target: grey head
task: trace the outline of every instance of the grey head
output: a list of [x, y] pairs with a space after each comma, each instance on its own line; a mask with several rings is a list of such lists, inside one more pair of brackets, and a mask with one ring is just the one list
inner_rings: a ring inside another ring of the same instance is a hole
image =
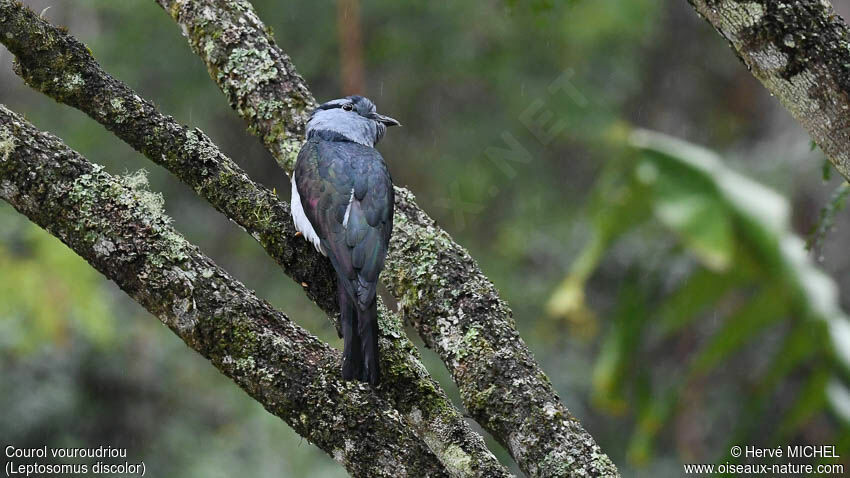
[[356, 95], [329, 101], [319, 106], [312, 114], [307, 124], [306, 133], [308, 139], [317, 136], [330, 140], [344, 139], [372, 147], [379, 142], [386, 132], [387, 127], [401, 125], [397, 120], [377, 113], [374, 103], [367, 98]]

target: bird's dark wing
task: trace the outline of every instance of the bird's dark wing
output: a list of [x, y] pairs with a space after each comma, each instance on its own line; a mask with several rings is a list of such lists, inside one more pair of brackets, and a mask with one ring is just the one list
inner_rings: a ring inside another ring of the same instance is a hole
[[322, 247], [329, 257], [347, 292], [362, 311], [371, 304], [376, 294], [378, 275], [383, 267], [392, 228], [393, 192], [391, 177], [381, 156], [375, 149], [352, 142], [311, 140], [302, 148], [296, 164], [295, 181], [305, 214], [320, 238]]

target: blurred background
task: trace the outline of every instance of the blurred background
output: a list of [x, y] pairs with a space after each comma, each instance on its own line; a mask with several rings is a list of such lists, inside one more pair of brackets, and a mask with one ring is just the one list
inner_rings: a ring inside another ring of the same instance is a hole
[[[252, 1], [320, 102], [357, 91], [374, 99], [380, 111], [404, 122], [379, 145], [396, 182], [413, 190], [420, 205], [472, 253], [512, 307], [519, 329], [566, 403], [627, 476], [680, 476], [682, 462], [727, 462], [729, 446], [836, 445], [846, 467], [850, 453], [850, 325], [844, 311], [850, 310], [850, 221], [842, 206], [848, 189], [803, 130], [748, 72], [725, 42], [683, 1], [618, 0], [445, 2], [341, 1], [288, 2]], [[0, 440], [19, 446], [121, 446], [157, 476], [345, 476], [343, 469], [264, 410], [157, 321], [55, 239], [0, 202]], [[87, 44], [104, 68], [179, 121], [202, 129], [255, 179], [284, 193], [289, 181], [225, 101], [171, 19], [152, 0], [24, 0], [28, 5]], [[254, 241], [179, 182], [80, 113], [29, 89], [12, 71], [12, 56], [0, 45], [0, 101], [117, 175], [147, 169], [151, 189], [162, 193], [178, 230], [226, 269], [325, 341], [341, 346], [329, 322]], [[439, 358], [424, 349], [426, 365], [456, 399], [457, 394]], [[850, 2], [835, 0], [837, 11], [848, 19]], [[510, 457], [488, 437], [501, 460], [513, 467]]]

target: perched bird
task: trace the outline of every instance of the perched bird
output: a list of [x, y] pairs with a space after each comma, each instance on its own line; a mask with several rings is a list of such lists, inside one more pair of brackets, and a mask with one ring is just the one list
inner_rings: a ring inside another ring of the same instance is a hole
[[337, 274], [341, 328], [344, 345], [342, 373], [344, 379], [364, 381], [376, 386], [380, 381], [376, 300], [378, 276], [383, 267], [393, 226], [394, 193], [391, 177], [382, 156], [374, 147], [383, 137], [388, 127], [401, 124], [395, 119], [378, 114], [372, 101], [362, 96], [351, 96], [323, 103], [313, 112], [306, 126], [307, 141], [300, 150], [291, 180], [292, 188], [291, 210], [296, 229], [323, 254], [328, 257]]

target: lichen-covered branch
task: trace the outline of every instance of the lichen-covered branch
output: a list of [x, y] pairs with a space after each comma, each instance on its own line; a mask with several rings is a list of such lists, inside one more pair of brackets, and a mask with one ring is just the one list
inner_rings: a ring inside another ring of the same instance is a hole
[[430, 449], [405, 425], [391, 405], [362, 385], [343, 381], [339, 377], [339, 354], [264, 302], [177, 233], [162, 212], [158, 196], [138, 186], [138, 181], [113, 177], [68, 148], [57, 137], [42, 132], [0, 104], [0, 197], [59, 239], [115, 283], [266, 408], [333, 457], [356, 476], [449, 476]]
[[307, 295], [327, 311], [335, 306], [335, 295], [328, 296], [325, 291], [335, 289], [335, 279], [330, 263], [311, 251], [313, 247], [296, 236], [288, 204], [279, 200], [271, 191], [255, 183], [200, 130], [192, 129], [157, 111], [153, 104], [142, 98], [126, 85], [103, 71], [84, 45], [65, 32], [51, 25], [25, 6], [10, 0], [0, 0], [0, 40], [16, 57], [15, 69], [28, 85], [60, 102], [81, 110], [156, 163], [167, 169], [258, 240], [294, 280], [308, 284], [305, 288]]
[[[561, 402], [549, 381], [516, 331], [509, 309], [469, 255], [415, 205], [411, 192], [396, 187], [397, 200], [394, 233], [386, 268], [382, 277], [425, 342], [439, 353], [461, 391], [464, 403], [474, 418], [510, 451], [524, 472], [532, 476], [617, 476], [616, 468]], [[286, 103], [286, 92], [276, 88], [255, 87], [271, 80], [274, 71], [287, 71], [287, 81], [301, 82], [301, 87], [293, 88], [301, 99], [309, 98], [309, 91], [286, 56], [278, 49], [247, 0], [156, 0], [180, 26], [192, 49], [203, 59], [212, 77], [233, 104], [252, 104], [254, 109], [236, 108], [251, 130], [260, 137], [282, 167], [291, 171], [297, 139], [291, 134], [302, 130], [305, 114], [259, 114], [274, 109], [271, 105]], [[276, 132], [289, 131], [283, 141]], [[258, 66], [254, 58], [269, 60]], [[240, 84], [253, 85], [249, 88], [234, 88]], [[305, 100], [303, 105], [314, 104], [314, 100]], [[222, 75], [224, 65], [228, 74]]]
[[451, 371], [469, 413], [508, 448], [523, 470], [531, 476], [618, 476], [615, 466], [563, 404], [516, 330], [509, 307], [499, 297], [493, 285], [482, 273], [467, 251], [452, 241], [451, 237], [415, 205], [413, 195], [405, 190], [397, 190], [395, 225], [388, 267], [396, 275], [390, 283], [404, 314], [413, 322], [428, 345], [438, 353]]
[[[84, 111], [148, 157], [168, 169], [255, 237], [267, 251], [296, 281], [307, 284], [308, 293], [327, 313], [336, 314], [335, 294], [327, 294], [334, 286], [334, 276], [326, 261], [301, 239], [295, 238], [287, 204], [280, 201], [270, 192], [252, 181], [199, 130], [191, 130], [159, 112], [125, 85], [103, 71], [85, 47], [68, 34], [50, 25], [25, 8], [10, 2], [0, 1], [0, 38], [16, 56], [18, 72], [31, 86], [60, 101]], [[455, 476], [510, 476], [485, 446], [483, 439], [471, 429], [440, 387], [422, 367], [418, 352], [402, 331], [400, 319], [381, 307], [382, 345], [385, 375], [381, 394], [392, 402]], [[75, 78], [70, 87], [57, 78]]]
[[768, 0], [689, 0], [692, 6], [727, 40], [750, 71], [788, 110], [807, 131], [842, 175], [850, 181], [850, 69], [850, 29], [827, 0], [772, 1]]
[[190, 40], [195, 51], [202, 52], [209, 73], [229, 100], [231, 106], [244, 118], [250, 118], [249, 127], [251, 132], [261, 138], [271, 152], [291, 169], [301, 145], [307, 117], [312, 109], [317, 105], [305, 82], [296, 71], [289, 57], [274, 45], [274, 40], [249, 3], [244, 1], [211, 1], [200, 3], [182, 0], [155, 0], [174, 17], [189, 16], [193, 21], [179, 23], [184, 36]]

